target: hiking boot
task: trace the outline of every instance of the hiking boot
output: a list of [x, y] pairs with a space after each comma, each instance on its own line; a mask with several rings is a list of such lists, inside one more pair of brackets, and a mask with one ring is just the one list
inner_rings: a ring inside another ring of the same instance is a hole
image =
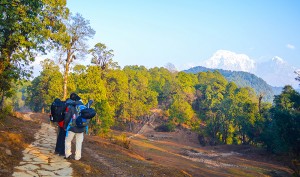
[[64, 157], [64, 159], [69, 160], [71, 160], [71, 155], [67, 157]]

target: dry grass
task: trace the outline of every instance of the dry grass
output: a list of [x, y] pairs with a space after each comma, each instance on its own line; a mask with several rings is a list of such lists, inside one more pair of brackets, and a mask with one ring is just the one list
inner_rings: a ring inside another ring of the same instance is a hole
[[22, 159], [22, 152], [34, 139], [33, 134], [41, 127], [37, 124], [31, 121], [26, 121], [21, 118], [11, 116], [7, 116], [1, 120], [0, 129], [0, 152], [1, 150], [0, 157], [0, 176], [9, 176], [12, 174], [14, 166], [17, 166]]

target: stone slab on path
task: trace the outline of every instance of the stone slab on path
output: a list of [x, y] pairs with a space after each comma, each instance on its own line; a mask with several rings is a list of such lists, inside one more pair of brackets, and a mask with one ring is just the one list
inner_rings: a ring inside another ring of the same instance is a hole
[[47, 176], [62, 176], [66, 177], [68, 176], [72, 176], [73, 170], [70, 165], [72, 164], [66, 160], [61, 156], [55, 155], [54, 152], [56, 142], [56, 138], [57, 134], [54, 127], [49, 124], [42, 123], [41, 128], [38, 132], [35, 133], [35, 141], [26, 148], [23, 152], [23, 158], [19, 165], [14, 168], [14, 172], [12, 176], [17, 177], [30, 177], [34, 176], [38, 177]]

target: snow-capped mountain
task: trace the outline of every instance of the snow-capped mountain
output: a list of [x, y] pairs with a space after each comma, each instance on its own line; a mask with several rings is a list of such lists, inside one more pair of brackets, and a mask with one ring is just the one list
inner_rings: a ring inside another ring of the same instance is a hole
[[274, 57], [268, 61], [260, 63], [256, 63], [253, 59], [250, 59], [247, 55], [243, 54], [238, 54], [230, 51], [224, 50], [218, 50], [213, 56], [204, 62], [203, 66], [210, 68], [214, 68], [227, 70], [238, 71], [243, 71], [252, 73], [262, 78], [269, 84], [273, 86], [281, 87], [287, 85], [291, 85], [295, 88], [298, 88], [299, 84], [295, 79], [297, 75], [293, 72], [298, 69], [290, 65], [283, 59], [277, 56]]
[[255, 74], [260, 77], [267, 81], [267, 83], [273, 86], [278, 86], [276, 87], [287, 85], [291, 85], [295, 88], [298, 88], [299, 83], [295, 79], [297, 76], [294, 72], [298, 69], [290, 65], [285, 61], [281, 58], [277, 56], [276, 56], [271, 59], [271, 60], [257, 64], [257, 70]]
[[217, 52], [213, 54], [213, 56], [204, 62], [204, 66], [210, 68], [215, 68], [227, 70], [240, 71], [250, 72], [253, 73], [255, 69], [255, 61], [249, 58], [247, 55], [243, 54], [237, 54], [233, 52], [225, 50], [218, 50]]

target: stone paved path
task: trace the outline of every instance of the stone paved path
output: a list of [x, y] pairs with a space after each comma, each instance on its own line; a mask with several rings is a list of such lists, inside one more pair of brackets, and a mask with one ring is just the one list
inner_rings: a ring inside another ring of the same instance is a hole
[[72, 176], [73, 169], [70, 167], [71, 163], [67, 161], [61, 156], [55, 155], [54, 152], [56, 141], [56, 135], [55, 128], [49, 124], [42, 123], [41, 128], [35, 135], [35, 141], [26, 148], [23, 152], [23, 159], [18, 166], [14, 168], [14, 172], [12, 176], [17, 177], [26, 177], [33, 176], [37, 177], [56, 176], [65, 176], [63, 177]]

